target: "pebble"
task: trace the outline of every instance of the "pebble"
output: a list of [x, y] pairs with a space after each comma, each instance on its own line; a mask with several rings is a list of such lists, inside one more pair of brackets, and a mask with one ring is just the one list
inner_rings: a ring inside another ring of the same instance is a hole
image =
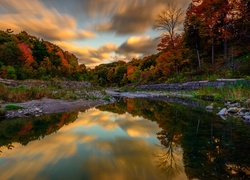
[[22, 117], [23, 115], [28, 116], [33, 116], [33, 115], [37, 117], [38, 116], [42, 115], [43, 111], [40, 108], [36, 107], [28, 107], [30, 108], [22, 109], [23, 110], [19, 109], [19, 110], [15, 112], [11, 111], [6, 114], [6, 117], [12, 118], [13, 117]]

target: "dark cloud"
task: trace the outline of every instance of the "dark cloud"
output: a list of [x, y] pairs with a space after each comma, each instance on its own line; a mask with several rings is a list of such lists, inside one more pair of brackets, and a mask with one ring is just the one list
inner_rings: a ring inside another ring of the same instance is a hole
[[136, 37], [131, 37], [125, 42], [120, 46], [117, 52], [117, 53], [122, 54], [130, 54], [128, 53], [141, 54], [142, 56], [146, 56], [157, 52], [157, 46], [160, 41], [160, 39], [156, 38], [152, 38], [148, 36], [139, 37], [135, 36]]
[[[156, 14], [166, 7], [167, 3], [172, 2], [172, 1], [168, 0], [162, 1], [164, 0], [132, 0], [134, 1], [128, 0], [121, 0], [114, 2], [115, 1], [97, 0], [93, 0], [88, 2], [87, 9], [86, 9], [89, 14], [93, 16], [101, 15], [102, 16], [108, 16], [109, 20], [100, 24], [96, 26], [96, 30], [103, 32], [111, 31], [121, 35], [124, 34], [137, 34], [146, 32], [152, 25]], [[177, 0], [173, 3], [175, 3], [181, 6], [185, 9], [188, 6], [186, 5], [192, 1], [190, 0]]]
[[[71, 1], [67, 0], [40, 0], [48, 9], [57, 11], [61, 14], [68, 15], [73, 17], [79, 20], [86, 20], [96, 30], [100, 32], [114, 32], [119, 35], [126, 34], [137, 34], [146, 32], [152, 25], [155, 16], [159, 11], [165, 7], [167, 3], [174, 1], [171, 0], [75, 0]], [[34, 2], [40, 2], [36, 0], [32, 1], [23, 0], [21, 1], [9, 0], [1, 0], [0, 8], [0, 12], [17, 13], [24, 11], [29, 12], [31, 9], [36, 10], [36, 5], [34, 8]], [[187, 5], [192, 1], [190, 0], [176, 0], [173, 2], [179, 5], [186, 9]], [[17, 4], [19, 3], [19, 6], [10, 6], [14, 3]], [[20, 2], [22, 2], [22, 6], [20, 6]], [[37, 12], [40, 10], [38, 8]]]
[[163, 1], [157, 0], [153, 0], [147, 1], [149, 0], [143, 1], [144, 0], [125, 1], [121, 0], [120, 3], [116, 3], [116, 5], [114, 9], [114, 5], [108, 4], [106, 6], [102, 6], [102, 9], [100, 9], [101, 14], [102, 13], [107, 13], [108, 10], [113, 10], [111, 14], [110, 20], [108, 22], [102, 23], [97, 26], [97, 30], [102, 31], [112, 31], [116, 33], [121, 35], [124, 34], [131, 34], [135, 33], [137, 34], [146, 32], [151, 26], [155, 15], [158, 11], [159, 10], [164, 7], [164, 5]]

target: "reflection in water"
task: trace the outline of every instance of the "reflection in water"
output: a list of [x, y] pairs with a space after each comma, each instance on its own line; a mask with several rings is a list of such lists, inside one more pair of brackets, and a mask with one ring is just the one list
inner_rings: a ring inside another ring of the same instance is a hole
[[5, 120], [0, 123], [0, 171], [0, 179], [178, 179], [202, 179], [249, 178], [250, 170], [250, 157], [249, 153], [250, 135], [249, 126], [238, 119], [228, 119], [224, 121], [212, 114], [199, 109], [158, 101], [142, 99], [122, 99], [118, 102], [81, 112], [74, 112], [44, 116], [37, 118]]
[[[119, 179], [164, 179], [165, 175], [158, 170], [153, 162], [153, 158], [152, 154], [154, 150], [155, 144], [159, 142], [155, 134], [160, 130], [157, 123], [147, 120], [139, 116], [133, 116], [127, 113], [120, 115], [105, 111], [101, 111], [96, 109], [91, 109], [85, 112], [75, 112], [41, 117], [38, 119], [26, 119], [6, 120], [2, 122], [1, 126], [8, 129], [8, 133], [2, 129], [1, 133], [6, 137], [11, 134], [10, 139], [5, 143], [3, 137], [1, 150], [3, 151], [0, 157], [0, 179], [98, 179], [104, 179], [108, 178]], [[10, 151], [5, 148], [8, 143], [12, 144], [15, 147]]]
[[250, 130], [249, 125], [238, 119], [234, 119], [230, 118], [225, 121], [223, 121], [217, 116], [202, 109], [172, 104], [167, 102], [142, 99], [124, 99], [115, 104], [111, 104], [107, 106], [99, 107], [99, 109], [121, 114], [125, 112], [128, 112], [135, 116], [140, 116], [157, 122], [162, 129], [156, 134], [163, 148], [160, 153], [156, 153], [156, 157], [158, 157], [158, 164], [164, 172], [169, 175], [171, 169], [172, 174], [178, 174], [180, 168], [178, 165], [180, 164], [175, 156], [179, 150], [183, 150], [183, 156], [182, 161], [184, 164], [186, 174], [190, 180], [195, 178], [202, 179], [207, 179], [250, 178], [250, 156], [249, 152], [250, 146]]

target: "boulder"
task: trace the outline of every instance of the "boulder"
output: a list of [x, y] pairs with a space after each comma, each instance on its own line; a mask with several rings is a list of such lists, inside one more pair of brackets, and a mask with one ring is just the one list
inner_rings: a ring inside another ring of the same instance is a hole
[[220, 111], [217, 115], [223, 115], [227, 114], [227, 110], [228, 109], [224, 108], [221, 110]]

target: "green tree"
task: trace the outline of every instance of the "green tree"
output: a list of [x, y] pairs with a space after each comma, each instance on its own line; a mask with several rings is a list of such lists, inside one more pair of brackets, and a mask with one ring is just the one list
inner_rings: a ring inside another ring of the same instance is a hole
[[20, 64], [22, 63], [23, 55], [23, 54], [15, 42], [11, 41], [3, 44], [0, 48], [0, 60], [3, 64], [8, 65], [13, 65]]
[[36, 40], [33, 45], [32, 52], [33, 56], [38, 63], [40, 64], [40, 62], [44, 60], [45, 57], [49, 57], [49, 53], [48, 52], [44, 41]]

